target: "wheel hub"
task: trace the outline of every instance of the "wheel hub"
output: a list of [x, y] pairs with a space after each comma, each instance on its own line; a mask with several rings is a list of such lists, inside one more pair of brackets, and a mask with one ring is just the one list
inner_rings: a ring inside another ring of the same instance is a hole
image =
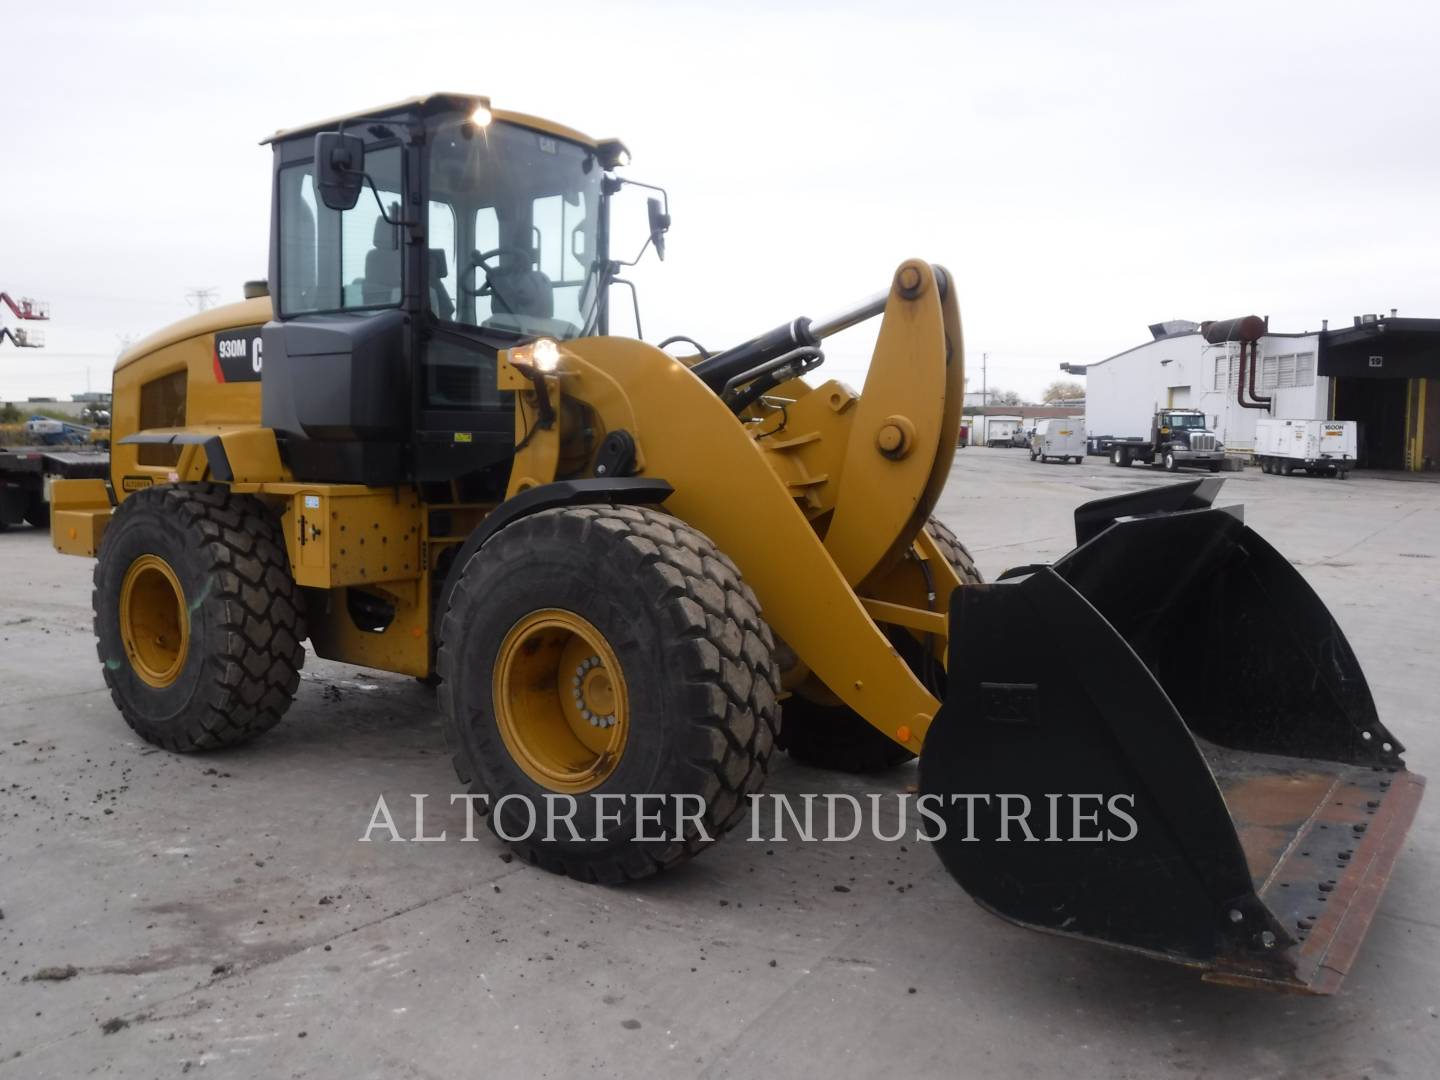
[[157, 555], [145, 554], [136, 559], [127, 570], [121, 586], [119, 619], [121, 638], [131, 667], [144, 682], [156, 688], [166, 688], [176, 681], [188, 655], [190, 622], [182, 588], [174, 571], [166, 561]]
[[492, 690], [497, 727], [511, 756], [527, 775], [547, 789], [572, 793], [590, 790], [604, 781], [618, 765], [628, 736], [628, 696], [620, 663], [604, 635], [583, 617], [561, 609], [542, 609], [520, 619], [507, 634], [496, 657]]
[[575, 706], [580, 710], [581, 717], [593, 727], [608, 728], [616, 724], [614, 686], [601, 658], [593, 653], [578, 665], [572, 678], [572, 695]]

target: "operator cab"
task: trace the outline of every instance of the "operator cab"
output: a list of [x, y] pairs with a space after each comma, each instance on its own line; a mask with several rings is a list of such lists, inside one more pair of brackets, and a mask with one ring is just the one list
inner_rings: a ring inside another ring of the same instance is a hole
[[275, 318], [265, 327], [261, 422], [276, 430], [285, 459], [299, 480], [383, 484], [457, 481], [477, 495], [504, 488], [516, 437], [514, 396], [497, 389], [498, 351], [542, 337], [564, 340], [606, 332], [605, 294], [614, 269], [607, 252], [608, 198], [620, 185], [611, 173], [626, 152], [616, 140], [601, 142], [550, 122], [492, 110], [486, 98], [444, 93], [276, 134], [270, 273]]

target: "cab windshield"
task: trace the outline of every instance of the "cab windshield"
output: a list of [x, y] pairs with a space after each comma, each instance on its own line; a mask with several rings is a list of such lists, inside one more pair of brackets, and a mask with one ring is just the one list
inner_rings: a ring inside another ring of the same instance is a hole
[[1173, 429], [1203, 429], [1205, 425], [1205, 417], [1200, 414], [1165, 414], [1165, 424]]
[[436, 126], [431, 144], [428, 224], [430, 255], [430, 307], [441, 320], [528, 336], [543, 335], [561, 339], [580, 337], [594, 328], [603, 258], [598, 246], [602, 168], [592, 149], [556, 136], [500, 121], [479, 129], [462, 116], [444, 117]]

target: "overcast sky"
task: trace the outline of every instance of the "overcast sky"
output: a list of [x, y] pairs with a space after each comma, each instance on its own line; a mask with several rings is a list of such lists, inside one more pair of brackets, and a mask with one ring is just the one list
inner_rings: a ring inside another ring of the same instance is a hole
[[[1371, 310], [1440, 317], [1440, 212], [1436, 196], [1439, 5], [1431, 3], [911, 3], [448, 3], [49, 3], [6, 4], [0, 187], [0, 289], [51, 301], [46, 350], [22, 351], [0, 343], [0, 399], [107, 388], [119, 336], [140, 336], [187, 313], [187, 289], [214, 286], [226, 302], [266, 269], [270, 152], [256, 143], [274, 129], [440, 89], [490, 94], [497, 106], [544, 115], [597, 136], [622, 136], [635, 156], [628, 175], [669, 188], [674, 219], [667, 260], [637, 270], [646, 338], [685, 332], [716, 349], [801, 314], [820, 315], [886, 286], [897, 262], [914, 255], [947, 265], [958, 280], [970, 389], [980, 389], [980, 353], [989, 352], [989, 385], [1037, 396], [1062, 361], [1095, 360], [1148, 339], [1148, 322], [1268, 314], [1276, 330], [1302, 330]], [[828, 372], [861, 384], [873, 330], [835, 338]]]

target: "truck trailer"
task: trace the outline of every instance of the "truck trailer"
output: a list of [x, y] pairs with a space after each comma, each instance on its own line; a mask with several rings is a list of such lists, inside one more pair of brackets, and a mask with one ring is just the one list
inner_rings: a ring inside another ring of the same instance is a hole
[[1345, 479], [1356, 463], [1357, 430], [1355, 421], [1304, 419], [1294, 420], [1263, 418], [1257, 422], [1255, 457], [1265, 473], [1287, 476], [1298, 470], [1313, 475], [1330, 475]]
[[109, 455], [107, 450], [95, 445], [71, 446], [28, 445], [24, 446], [0, 446], [0, 531], [26, 522], [38, 528], [48, 528], [50, 516], [50, 492], [55, 479], [106, 479], [109, 472]]

